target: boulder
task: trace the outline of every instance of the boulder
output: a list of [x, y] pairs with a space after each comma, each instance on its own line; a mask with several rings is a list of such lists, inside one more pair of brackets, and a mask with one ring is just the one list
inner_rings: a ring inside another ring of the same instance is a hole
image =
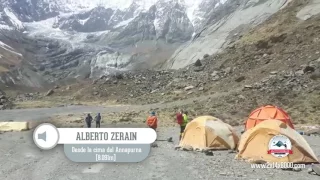
[[244, 100], [246, 99], [246, 97], [242, 95], [238, 95], [238, 98]]
[[265, 49], [269, 48], [269, 46], [268, 41], [260, 40], [256, 43], [256, 47], [259, 49]]
[[171, 137], [167, 139], [167, 142], [173, 142], [173, 138]]
[[218, 76], [219, 71], [218, 73], [218, 71], [213, 71], [211, 74], [212, 77]]
[[205, 54], [203, 57], [204, 59], [209, 57], [209, 54]]
[[282, 42], [287, 38], [287, 34], [285, 33], [278, 35], [274, 35], [270, 37], [270, 41], [273, 43], [277, 43]]
[[318, 72], [314, 72], [310, 75], [310, 79], [315, 80], [320, 79], [320, 71]]
[[115, 78], [118, 79], [124, 79], [124, 78], [123, 74], [118, 73], [118, 74], [115, 75]]
[[303, 170], [300, 168], [294, 167], [292, 170], [296, 172], [299, 172]]
[[154, 143], [152, 143], [151, 146], [153, 148], [158, 148], [158, 144]]
[[193, 147], [191, 146], [185, 146], [181, 148], [183, 149], [181, 150], [186, 151], [193, 151]]
[[214, 155], [212, 151], [206, 151], [204, 152], [206, 156], [213, 156]]
[[7, 102], [7, 100], [5, 99], [0, 99], [0, 103], [3, 104]]
[[51, 88], [46, 94], [46, 96], [49, 96], [53, 94], [54, 92], [53, 88], [52, 90]]
[[295, 72], [295, 75], [300, 76], [304, 75], [304, 73], [305, 75], [304, 70], [299, 70]]
[[198, 59], [194, 64], [195, 67], [199, 67], [203, 65], [202, 64], [200, 60]]
[[232, 68], [231, 67], [227, 67], [224, 71], [226, 74], [230, 74], [232, 72]]
[[130, 117], [122, 117], [122, 119], [121, 117], [119, 121], [122, 122], [128, 122], [132, 121], [132, 118]]
[[304, 73], [311, 73], [315, 71], [315, 68], [311, 66], [306, 66], [303, 70]]
[[236, 82], [241, 82], [245, 80], [245, 76], [241, 76], [235, 79]]
[[194, 89], [194, 86], [188, 86], [183, 89], [186, 91], [190, 91], [188, 90]]

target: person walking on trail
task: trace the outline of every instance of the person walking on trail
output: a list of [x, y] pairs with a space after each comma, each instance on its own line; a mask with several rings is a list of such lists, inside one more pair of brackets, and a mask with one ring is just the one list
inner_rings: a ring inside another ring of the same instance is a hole
[[179, 124], [180, 128], [180, 135], [179, 140], [181, 140], [183, 134], [187, 124], [189, 121], [188, 122], [187, 112], [183, 112], [181, 109], [180, 112], [178, 112], [176, 116], [177, 122]]
[[146, 124], [149, 125], [147, 126], [155, 130], [156, 132], [158, 120], [156, 115], [154, 111], [152, 112], [151, 111], [151, 115], [147, 118]]
[[93, 119], [91, 115], [89, 113], [85, 119], [86, 125], [87, 123], [87, 128], [91, 128], [91, 124]]
[[99, 112], [95, 118], [96, 124], [96, 128], [100, 128], [101, 118], [101, 116]]

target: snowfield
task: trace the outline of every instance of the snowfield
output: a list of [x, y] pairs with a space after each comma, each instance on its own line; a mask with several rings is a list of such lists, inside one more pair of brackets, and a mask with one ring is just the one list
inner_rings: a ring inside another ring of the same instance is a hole
[[[138, 9], [134, 12], [134, 16], [138, 16], [142, 12], [148, 11], [150, 7], [158, 3], [168, 3], [177, 2], [185, 7], [187, 16], [194, 26], [196, 21], [203, 18], [203, 13], [200, 12], [199, 6], [203, 3], [210, 1], [211, 0], [80, 0], [82, 1], [76, 0], [57, 0], [53, 1], [49, 0], [44, 0], [44, 2], [51, 3], [49, 8], [57, 7], [60, 9], [59, 16], [63, 16], [68, 15], [75, 14], [87, 11], [99, 6], [107, 8], [123, 10], [125, 11], [127, 9], [134, 3], [138, 6]], [[4, 8], [4, 11], [14, 26], [14, 28], [20, 29], [24, 29], [24, 23], [20, 21], [12, 11], [8, 8]], [[119, 23], [115, 28], [118, 27], [127, 25], [133, 19], [130, 19]], [[217, 8], [220, 5], [225, 3], [228, 0], [220, 0], [216, 5]], [[0, 29], [12, 29], [4, 24], [0, 24]], [[89, 19], [85, 19], [80, 21], [81, 24], [83, 24]], [[48, 21], [39, 21], [42, 23], [46, 23]]]
[[[28, 30], [26, 34], [31, 37], [42, 37], [67, 41], [72, 44], [76, 44], [83, 43], [84, 40], [86, 40], [88, 35], [93, 34], [91, 33], [81, 33], [77, 32], [77, 33], [69, 31], [65, 31], [61, 30], [58, 28], [54, 28], [51, 26], [55, 23], [55, 18], [51, 18], [43, 21], [34, 22], [30, 23], [24, 23], [24, 25]], [[103, 34], [106, 34], [110, 31], [102, 31], [93, 33], [97, 36], [99, 36]]]

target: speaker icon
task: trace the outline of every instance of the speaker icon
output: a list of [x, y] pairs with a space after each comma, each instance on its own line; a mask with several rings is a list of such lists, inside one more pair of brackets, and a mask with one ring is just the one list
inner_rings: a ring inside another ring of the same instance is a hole
[[37, 127], [35, 129], [33, 133], [33, 138], [34, 142], [40, 149], [47, 150], [52, 149], [58, 144], [59, 138], [59, 132], [57, 128], [53, 125], [48, 123], [43, 123], [45, 124], [41, 124]]
[[46, 131], [40, 134], [38, 134], [38, 139], [40, 139], [44, 141], [46, 141]]

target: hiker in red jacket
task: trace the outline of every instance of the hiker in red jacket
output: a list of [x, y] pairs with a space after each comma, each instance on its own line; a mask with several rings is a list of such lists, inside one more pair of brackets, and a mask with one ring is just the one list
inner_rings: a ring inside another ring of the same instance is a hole
[[147, 119], [146, 123], [148, 126], [156, 131], [157, 127], [158, 120], [156, 116], [154, 110], [149, 117]]

